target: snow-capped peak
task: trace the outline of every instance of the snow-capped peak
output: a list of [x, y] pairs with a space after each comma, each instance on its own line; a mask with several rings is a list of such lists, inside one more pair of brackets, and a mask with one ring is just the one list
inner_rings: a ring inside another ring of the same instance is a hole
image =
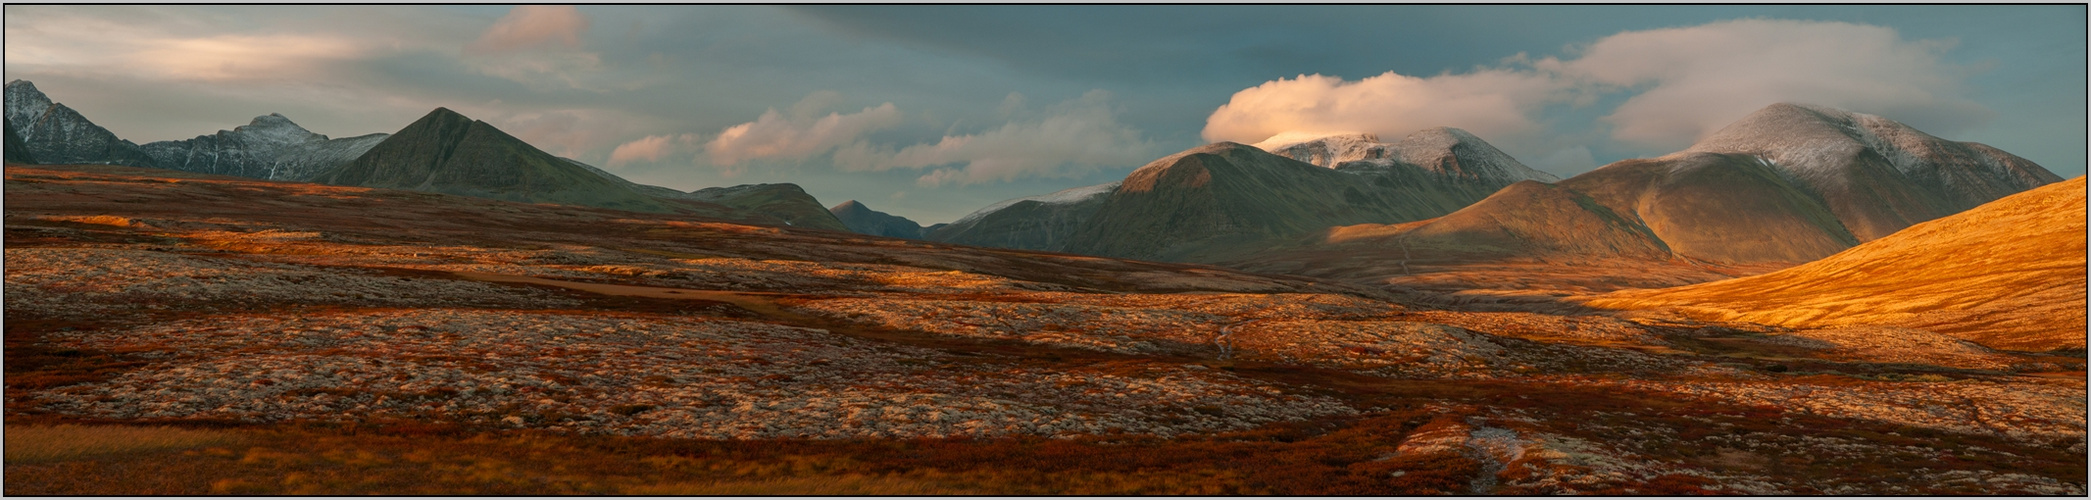
[[1279, 150], [1304, 143], [1313, 142], [1322, 142], [1348, 144], [1364, 143], [1373, 144], [1380, 142], [1376, 134], [1357, 132], [1340, 132], [1336, 133], [1318, 132], [1289, 131], [1274, 135], [1251, 146], [1280, 155]]
[[1397, 143], [1381, 143], [1377, 135], [1366, 133], [1329, 134], [1290, 132], [1276, 135], [1256, 145], [1274, 154], [1333, 169], [1345, 163], [1362, 162], [1385, 167], [1403, 164], [1425, 169], [1445, 176], [1498, 182], [1506, 185], [1520, 180], [1557, 181], [1559, 177], [1529, 168], [1471, 133], [1452, 127], [1434, 127], [1409, 134]]

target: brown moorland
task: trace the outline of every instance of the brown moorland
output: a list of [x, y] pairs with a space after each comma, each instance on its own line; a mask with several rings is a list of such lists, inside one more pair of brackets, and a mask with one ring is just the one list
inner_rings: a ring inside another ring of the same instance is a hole
[[[424, 193], [262, 181], [116, 166], [6, 167], [6, 494], [917, 494], [1546, 494], [2083, 494], [2085, 481], [2082, 357], [1979, 350], [1934, 338], [1885, 346], [1850, 344], [1856, 334], [1666, 316], [1492, 312], [1414, 302], [1377, 288], [1216, 268], [948, 245], [672, 215], [502, 202]], [[16, 435], [48, 452], [40, 458], [17, 458]], [[69, 445], [132, 441], [152, 446], [85, 449]]]

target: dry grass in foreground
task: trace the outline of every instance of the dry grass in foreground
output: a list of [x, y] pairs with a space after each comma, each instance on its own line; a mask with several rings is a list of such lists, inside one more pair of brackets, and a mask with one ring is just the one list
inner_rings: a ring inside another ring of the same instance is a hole
[[227, 432], [166, 427], [94, 426], [63, 424], [50, 426], [6, 426], [5, 463], [10, 465], [58, 462], [100, 456], [187, 449], [230, 444], [238, 441], [238, 435]]

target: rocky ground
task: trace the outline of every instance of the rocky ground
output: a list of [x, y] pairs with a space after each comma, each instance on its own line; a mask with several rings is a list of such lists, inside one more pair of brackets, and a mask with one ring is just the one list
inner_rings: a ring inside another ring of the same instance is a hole
[[[1656, 315], [1479, 311], [1408, 301], [1368, 287], [1218, 269], [991, 250], [689, 219], [637, 220], [618, 212], [120, 169], [8, 167], [6, 215], [7, 415], [15, 422], [214, 426], [256, 432], [317, 426], [382, 436], [406, 423], [480, 436], [532, 435], [670, 443], [761, 443], [886, 463], [908, 462], [862, 444], [941, 439], [984, 450], [1037, 439], [1065, 441], [1096, 457], [1166, 457], [1235, 447], [1274, 464], [1206, 479], [1236, 493], [1354, 493], [2085, 494], [2084, 358], [2011, 352], [1909, 328], [1802, 329], [1698, 322]], [[1014, 450], [960, 465], [1070, 478], [1119, 459], [1045, 463]], [[1291, 486], [1273, 473], [1295, 466], [1337, 471], [1347, 488]], [[210, 492], [479, 491], [364, 488], [345, 484], [333, 490], [211, 488]], [[9, 461], [9, 475], [57, 473], [56, 466]], [[1069, 488], [1062, 492], [1201, 492], [1205, 489]], [[632, 492], [543, 486], [545, 492]], [[140, 461], [63, 467], [144, 467]], [[399, 217], [370, 217], [376, 205]]]

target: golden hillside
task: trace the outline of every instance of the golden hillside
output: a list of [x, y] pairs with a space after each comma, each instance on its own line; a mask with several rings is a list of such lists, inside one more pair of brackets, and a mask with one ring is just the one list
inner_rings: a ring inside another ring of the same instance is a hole
[[1619, 291], [1588, 300], [1590, 306], [1612, 309], [1670, 308], [1701, 319], [1757, 322], [1800, 328], [1858, 325], [1891, 325], [1931, 330], [2001, 349], [2025, 350], [2084, 349], [2086, 331], [2086, 179], [2079, 177], [1990, 202], [1957, 215], [1922, 223], [1812, 263], [1769, 274], [1674, 288]]

